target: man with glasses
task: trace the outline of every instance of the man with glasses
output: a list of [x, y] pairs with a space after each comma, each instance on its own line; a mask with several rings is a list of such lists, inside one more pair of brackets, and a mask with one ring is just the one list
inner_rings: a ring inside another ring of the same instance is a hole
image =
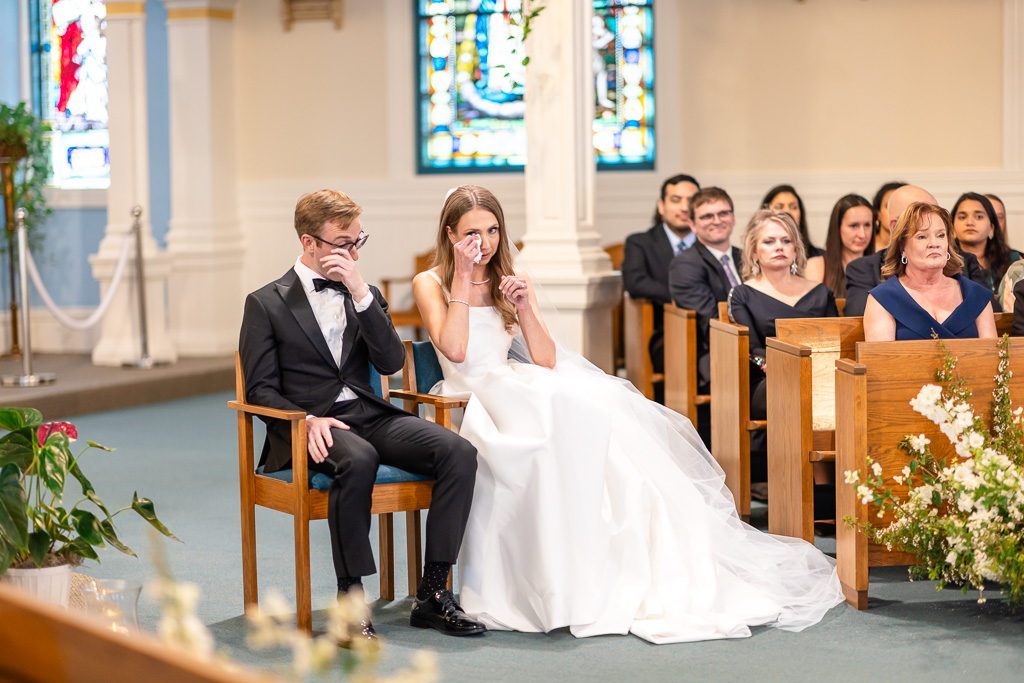
[[[710, 363], [709, 334], [710, 320], [718, 316], [718, 303], [727, 300], [730, 290], [740, 283], [741, 250], [731, 246], [730, 238], [735, 224], [733, 201], [725, 191], [717, 187], [709, 187], [697, 192], [690, 201], [691, 224], [698, 242], [674, 258], [669, 268], [669, 288], [672, 299], [677, 306], [695, 311], [697, 318], [698, 350], [698, 393], [707, 393], [710, 381]], [[703, 428], [710, 420], [700, 418], [701, 435], [708, 444], [710, 433]]]
[[[485, 626], [466, 617], [447, 588], [447, 575], [459, 552], [472, 500], [477, 463], [475, 447], [451, 431], [403, 411], [375, 394], [370, 384], [370, 363], [384, 376], [403, 368], [404, 348], [387, 313], [387, 303], [377, 288], [367, 285], [358, 270], [359, 250], [368, 241], [359, 217], [362, 209], [342, 192], [323, 190], [304, 195], [296, 205], [294, 224], [304, 251], [282, 277], [247, 296], [239, 344], [248, 402], [273, 408], [305, 411], [309, 469], [334, 477], [328, 493], [328, 520], [339, 593], [361, 588], [361, 577], [377, 572], [369, 539], [372, 490], [380, 463], [435, 479], [427, 525], [425, 570], [412, 613], [413, 626], [434, 628], [448, 635], [468, 635], [485, 632]], [[260, 460], [267, 473], [290, 467], [290, 426], [284, 421], [267, 419], [267, 434]], [[372, 623], [363, 623], [362, 639], [376, 639]]]
[[691, 219], [689, 213], [689, 201], [700, 189], [699, 183], [692, 176], [680, 174], [666, 179], [663, 183], [655, 214], [655, 225], [646, 231], [630, 235], [625, 241], [622, 266], [623, 286], [632, 298], [650, 299], [654, 305], [654, 327], [649, 344], [649, 352], [654, 372], [663, 373], [664, 344], [663, 337], [663, 305], [671, 301], [668, 286], [668, 272], [672, 258], [692, 246], [697, 239], [691, 229]]

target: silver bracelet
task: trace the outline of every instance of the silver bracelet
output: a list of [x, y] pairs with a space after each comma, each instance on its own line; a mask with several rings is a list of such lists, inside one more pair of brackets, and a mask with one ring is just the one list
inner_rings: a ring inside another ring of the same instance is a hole
[[468, 307], [470, 306], [469, 302], [457, 299], [451, 299], [450, 298], [449, 303], [459, 303], [464, 304]]

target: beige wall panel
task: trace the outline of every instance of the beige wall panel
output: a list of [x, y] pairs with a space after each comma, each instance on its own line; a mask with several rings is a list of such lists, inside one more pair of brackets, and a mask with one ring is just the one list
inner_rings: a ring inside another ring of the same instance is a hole
[[875, 171], [882, 170], [997, 169], [1002, 167], [1002, 0], [810, 0], [804, 3], [793, 0], [687, 0], [682, 11], [682, 73], [673, 76], [671, 65], [659, 64], [659, 89], [676, 79], [689, 86], [682, 113], [683, 129], [693, 133], [682, 141], [684, 167], [715, 173], [801, 171]]
[[247, 0], [238, 4], [236, 19], [239, 133], [239, 176], [242, 181], [294, 178], [318, 178], [347, 175], [363, 178], [387, 177], [387, 144], [386, 29], [385, 3], [360, 1], [344, 3], [344, 28], [336, 31], [331, 21], [298, 22], [286, 33], [280, 19], [280, 0]]

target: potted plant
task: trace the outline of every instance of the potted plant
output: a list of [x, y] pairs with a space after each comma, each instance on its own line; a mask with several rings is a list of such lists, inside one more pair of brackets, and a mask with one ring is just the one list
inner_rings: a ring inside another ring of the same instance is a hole
[[[118, 539], [112, 518], [127, 510], [133, 510], [164, 535], [179, 540], [158, 519], [151, 501], [134, 494], [131, 504], [111, 513], [82, 471], [79, 462], [86, 449], [95, 448], [107, 451], [111, 449], [92, 442], [75, 457], [69, 445], [77, 439], [77, 429], [69, 422], [43, 423], [41, 413], [33, 408], [0, 408], [0, 429], [9, 430], [0, 440], [0, 575], [9, 582], [16, 576], [19, 584], [26, 587], [26, 582], [40, 584], [38, 594], [45, 599], [48, 590], [51, 600], [67, 605], [71, 568], [86, 559], [99, 560], [96, 549], [107, 545], [135, 557], [134, 552]], [[82, 498], [68, 508], [64, 500], [65, 487], [69, 478], [74, 478], [81, 488]], [[47, 575], [56, 575], [56, 588], [48, 588], [52, 577]], [[94, 511], [81, 507], [88, 504]]]
[[[50, 213], [43, 190], [49, 181], [51, 169], [48, 132], [49, 126], [27, 110], [25, 102], [21, 102], [12, 108], [5, 104], [0, 104], [0, 159], [5, 159], [9, 168], [11, 196], [5, 196], [5, 200], [10, 202], [9, 216], [17, 206], [27, 210], [26, 226], [28, 230], [29, 244], [34, 251], [39, 245], [43, 233], [37, 229]], [[0, 242], [0, 253], [14, 246]], [[26, 162], [18, 173], [22, 159]]]

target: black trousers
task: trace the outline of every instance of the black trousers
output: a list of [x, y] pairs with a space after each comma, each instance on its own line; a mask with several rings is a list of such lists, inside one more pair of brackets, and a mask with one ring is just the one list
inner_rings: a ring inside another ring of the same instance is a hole
[[426, 531], [426, 561], [454, 563], [458, 556], [472, 501], [477, 463], [477, 451], [469, 442], [449, 430], [408, 413], [395, 413], [365, 400], [356, 399], [334, 404], [328, 414], [350, 426], [349, 430], [331, 429], [333, 443], [324, 462], [316, 463], [309, 457], [309, 468], [335, 477], [328, 492], [328, 518], [335, 569], [338, 578], [366, 576], [376, 572], [370, 541], [372, 491], [379, 463], [435, 478]]

